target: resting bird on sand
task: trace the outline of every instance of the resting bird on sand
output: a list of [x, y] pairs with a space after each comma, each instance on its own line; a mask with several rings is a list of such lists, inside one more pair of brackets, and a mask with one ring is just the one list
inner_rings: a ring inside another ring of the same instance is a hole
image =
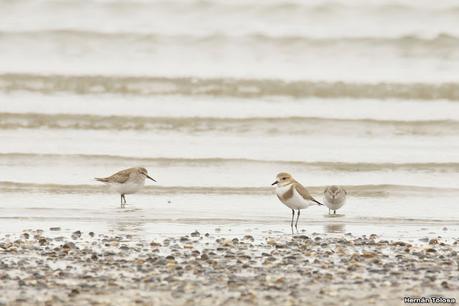
[[344, 205], [346, 201], [346, 197], [347, 193], [343, 188], [335, 185], [331, 185], [333, 186], [328, 186], [324, 191], [324, 201], [325, 205], [329, 208], [329, 215], [331, 212], [332, 209], [336, 215], [336, 211]]

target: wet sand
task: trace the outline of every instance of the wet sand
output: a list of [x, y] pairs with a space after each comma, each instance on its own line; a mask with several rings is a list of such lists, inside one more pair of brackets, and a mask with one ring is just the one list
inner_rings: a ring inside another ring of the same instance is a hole
[[79, 231], [68, 233], [57, 227], [45, 230], [30, 230], [15, 234], [3, 234], [0, 238], [0, 292], [0, 305], [275, 305], [401, 305], [405, 296], [440, 296], [459, 299], [459, 240], [452, 238], [424, 238], [413, 240], [389, 240], [374, 234], [368, 235], [304, 233], [293, 235], [274, 233], [261, 236], [246, 234], [227, 235], [218, 228], [210, 233], [198, 232], [148, 240], [127, 234], [113, 235]]

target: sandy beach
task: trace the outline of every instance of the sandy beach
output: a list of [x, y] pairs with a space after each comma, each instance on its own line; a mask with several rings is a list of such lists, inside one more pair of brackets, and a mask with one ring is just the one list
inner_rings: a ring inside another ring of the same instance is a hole
[[106, 235], [81, 231], [61, 235], [60, 227], [47, 230], [24, 231], [21, 235], [1, 235], [0, 240], [0, 275], [1, 305], [248, 305], [402, 305], [404, 297], [437, 296], [458, 300], [459, 280], [458, 239], [421, 239], [410, 243], [402, 240], [386, 240], [374, 234], [362, 236], [348, 234], [336, 236], [316, 233], [295, 235], [267, 234], [262, 238], [250, 235], [234, 235], [222, 234], [220, 230], [209, 233], [192, 232], [187, 235], [151, 240], [139, 240], [131, 235]]

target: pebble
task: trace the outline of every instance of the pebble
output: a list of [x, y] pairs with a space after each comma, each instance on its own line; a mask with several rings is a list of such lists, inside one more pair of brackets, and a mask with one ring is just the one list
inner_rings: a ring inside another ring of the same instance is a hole
[[23, 233], [17, 237], [0, 236], [0, 287], [9, 288], [6, 295], [2, 294], [0, 300], [7, 305], [14, 304], [23, 299], [30, 304], [58, 305], [63, 304], [71, 305], [104, 304], [108, 300], [115, 300], [120, 304], [148, 305], [152, 304], [171, 305], [177, 304], [186, 305], [198, 303], [204, 305], [255, 305], [259, 304], [302, 305], [313, 304], [350, 305], [349, 296], [359, 297], [360, 305], [375, 304], [381, 296], [385, 296], [384, 304], [395, 304], [405, 295], [419, 296], [417, 290], [438, 292], [439, 287], [447, 296], [459, 290], [459, 271], [458, 244], [434, 239], [424, 239], [416, 243], [383, 240], [374, 234], [363, 236], [341, 235], [337, 237], [315, 234], [290, 237], [278, 236], [273, 232], [263, 239], [255, 239], [252, 235], [233, 236], [213, 234], [213, 239], [191, 239], [202, 236], [197, 230], [186, 236], [168, 237], [160, 241], [140, 241], [131, 236], [90, 235], [83, 238], [81, 231], [75, 231], [69, 237], [63, 236], [56, 238], [47, 237], [41, 232], [30, 232], [29, 238]]
[[73, 232], [71, 236], [73, 240], [74, 239], [75, 240], [80, 238], [82, 234], [81, 231], [78, 230], [78, 231]]

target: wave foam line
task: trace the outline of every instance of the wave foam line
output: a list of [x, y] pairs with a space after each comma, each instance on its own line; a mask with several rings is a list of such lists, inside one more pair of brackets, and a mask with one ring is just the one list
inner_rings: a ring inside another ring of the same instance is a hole
[[48, 94], [64, 92], [83, 95], [88, 94], [109, 94], [150, 95], [227, 96], [254, 98], [266, 96], [286, 96], [295, 98], [306, 97], [333, 98], [356, 98], [386, 99], [397, 98], [402, 99], [435, 100], [441, 99], [455, 101], [459, 101], [459, 83], [392, 83], [388, 82], [374, 83], [365, 83], [314, 81], [291, 81], [264, 79], [196, 78], [175, 78], [139, 76], [128, 77], [96, 75], [51, 75], [6, 73], [0, 75], [0, 90], [5, 92], [20, 91], [27, 91]]
[[57, 161], [75, 164], [80, 162], [85, 165], [102, 163], [107, 164], [111, 163], [115, 165], [122, 163], [126, 163], [142, 165], [163, 166], [173, 165], [178, 166], [201, 167], [217, 166], [228, 167], [259, 164], [269, 166], [278, 165], [279, 168], [286, 168], [295, 167], [326, 171], [354, 172], [387, 171], [426, 171], [447, 173], [459, 171], [459, 163], [450, 162], [440, 163], [355, 163], [319, 161], [295, 161], [273, 160], [246, 159], [238, 158], [176, 158], [154, 157], [146, 158], [116, 155], [92, 154], [47, 154], [25, 153], [17, 152], [15, 153], [0, 153], [0, 160], [6, 164], [14, 162], [22, 166], [24, 163], [33, 161], [35, 163], [52, 164]]
[[52, 114], [30, 113], [0, 113], [0, 129], [34, 128], [67, 129], [125, 130], [154, 130], [198, 132], [213, 131], [225, 131], [242, 133], [253, 130], [274, 133], [282, 133], [288, 125], [292, 132], [303, 133], [314, 130], [320, 125], [323, 129], [337, 127], [341, 128], [346, 127], [360, 129], [363, 123], [367, 129], [374, 128], [380, 128], [384, 130], [388, 128], [396, 128], [398, 134], [406, 128], [410, 131], [416, 127], [416, 134], [428, 134], [431, 130], [435, 135], [440, 132], [448, 134], [459, 132], [459, 121], [451, 120], [409, 120], [352, 119], [309, 117], [253, 117], [243, 118], [191, 117], [161, 117], [100, 115], [80, 114]]
[[[446, 194], [459, 194], [459, 189], [427, 187], [419, 186], [382, 184], [380, 185], [356, 185], [342, 186], [354, 197], [382, 197], [395, 196], [431, 195], [440, 193], [444, 196]], [[194, 187], [178, 186], [165, 187], [163, 186], [145, 186], [140, 193], [147, 194], [200, 194], [205, 195], [209, 194], [220, 195], [249, 195], [249, 196], [274, 194], [274, 189], [271, 187], [202, 187], [198, 186]], [[0, 191], [5, 192], [30, 192], [60, 194], [100, 193], [104, 193], [108, 191], [105, 185], [74, 185], [52, 184], [21, 183], [8, 181], [0, 181]], [[319, 193], [323, 191], [326, 186], [307, 187], [312, 193]]]

